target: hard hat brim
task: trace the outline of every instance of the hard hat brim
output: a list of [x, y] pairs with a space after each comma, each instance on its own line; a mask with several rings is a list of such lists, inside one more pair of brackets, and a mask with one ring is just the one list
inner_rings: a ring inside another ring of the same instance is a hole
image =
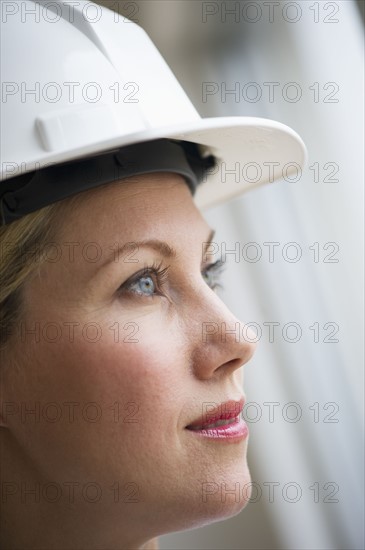
[[[105, 142], [96, 144], [95, 148], [89, 147], [65, 153], [67, 160], [121, 146], [163, 138], [169, 138], [197, 143], [205, 148], [218, 159], [218, 164], [198, 187], [194, 199], [199, 208], [204, 209], [222, 203], [251, 189], [284, 178], [289, 179], [292, 174], [296, 175], [307, 163], [307, 151], [304, 142], [296, 132], [286, 125], [269, 119], [253, 117], [217, 117], [215, 118], [204, 118], [187, 124], [156, 128]], [[56, 159], [48, 159], [52, 161], [63, 161], [58, 154]]]

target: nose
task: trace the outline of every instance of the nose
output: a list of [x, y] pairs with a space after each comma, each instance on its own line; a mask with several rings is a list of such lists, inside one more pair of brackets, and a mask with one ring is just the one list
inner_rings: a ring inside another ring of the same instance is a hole
[[254, 333], [241, 321], [237, 319], [219, 297], [209, 287], [205, 286], [196, 293], [194, 299], [193, 311], [189, 311], [190, 324], [191, 363], [195, 376], [202, 380], [207, 380], [212, 378], [231, 374], [250, 360], [256, 350], [256, 341]]

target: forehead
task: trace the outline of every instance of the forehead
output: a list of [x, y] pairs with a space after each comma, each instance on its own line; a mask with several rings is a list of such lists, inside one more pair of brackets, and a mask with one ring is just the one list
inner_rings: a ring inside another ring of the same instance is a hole
[[90, 190], [79, 194], [64, 217], [60, 234], [61, 240], [73, 239], [79, 242], [89, 242], [93, 240], [102, 245], [114, 240], [126, 242], [139, 239], [146, 238], [146, 232], [153, 233], [154, 238], [172, 238], [199, 231], [203, 238], [209, 231], [209, 227], [194, 203], [190, 190], [182, 177], [176, 174], [168, 173], [157, 173], [137, 176]]

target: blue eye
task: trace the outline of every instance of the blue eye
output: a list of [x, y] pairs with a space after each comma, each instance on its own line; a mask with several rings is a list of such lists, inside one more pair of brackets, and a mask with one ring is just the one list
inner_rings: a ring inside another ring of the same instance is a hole
[[124, 291], [133, 293], [142, 296], [147, 296], [162, 295], [161, 290], [168, 277], [169, 266], [161, 270], [161, 263], [159, 264], [154, 264], [145, 268], [134, 276], [121, 287]]
[[148, 276], [144, 276], [139, 278], [136, 282], [132, 283], [128, 288], [138, 294], [144, 295], [151, 296], [155, 293], [155, 284], [152, 277], [149, 274]]
[[218, 288], [223, 288], [219, 281], [220, 280], [220, 276], [225, 267], [225, 263], [222, 259], [218, 259], [215, 263], [210, 265], [204, 270], [202, 274], [204, 279], [210, 288], [214, 290]]

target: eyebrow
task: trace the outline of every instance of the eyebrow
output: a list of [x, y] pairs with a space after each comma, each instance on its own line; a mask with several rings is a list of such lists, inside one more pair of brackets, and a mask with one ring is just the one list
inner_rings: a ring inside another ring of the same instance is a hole
[[[121, 246], [113, 250], [113, 254], [99, 267], [98, 271], [114, 261], [116, 257], [118, 258], [120, 254], [140, 248], [150, 248], [160, 253], [164, 258], [171, 259], [175, 259], [177, 256], [177, 251], [166, 242], [156, 239], [151, 239], [147, 240], [137, 241], [128, 242]], [[212, 229], [209, 234], [208, 240], [204, 242], [204, 246], [203, 253], [205, 252], [208, 246], [212, 241], [216, 231]]]

